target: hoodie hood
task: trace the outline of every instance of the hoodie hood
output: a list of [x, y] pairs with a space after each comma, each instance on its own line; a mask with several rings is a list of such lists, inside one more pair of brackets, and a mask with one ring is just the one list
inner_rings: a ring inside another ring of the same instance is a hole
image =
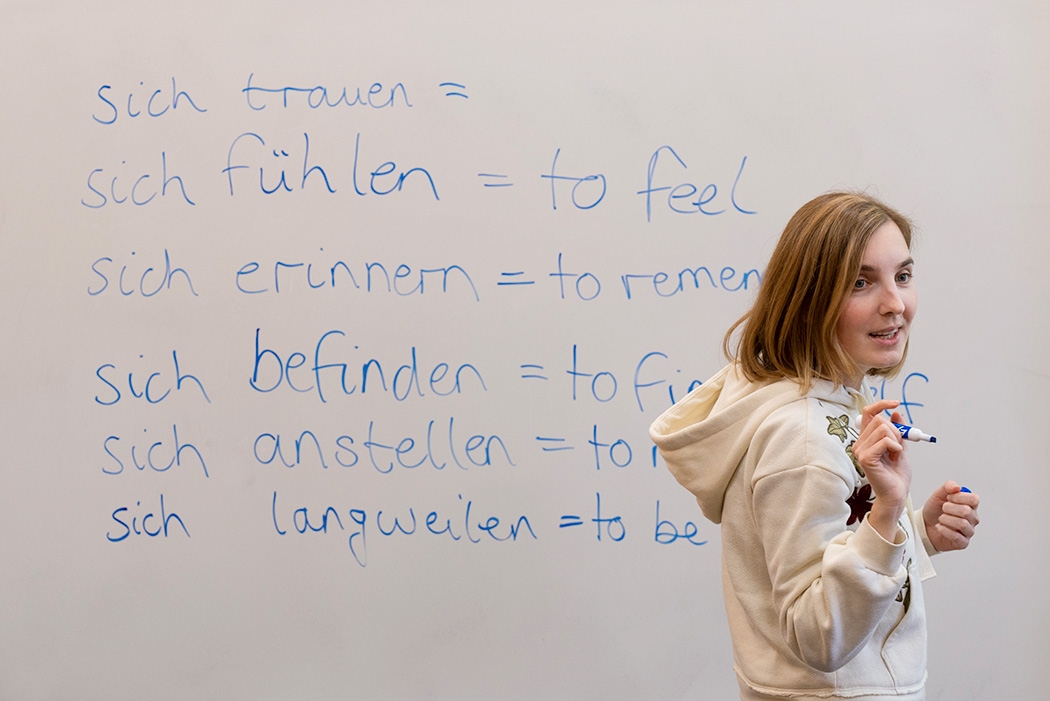
[[650, 427], [650, 436], [675, 479], [695, 496], [706, 518], [715, 523], [721, 523], [725, 490], [751, 444], [756, 432], [769, 415], [787, 404], [818, 394], [833, 395], [836, 401], [850, 403], [849, 391], [821, 381], [807, 394], [794, 381], [751, 382], [745, 379], [734, 364], [730, 364], [657, 418]]

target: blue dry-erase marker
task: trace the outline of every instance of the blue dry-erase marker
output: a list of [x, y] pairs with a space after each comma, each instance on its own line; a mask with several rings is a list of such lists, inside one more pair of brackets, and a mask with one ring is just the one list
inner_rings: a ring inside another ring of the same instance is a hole
[[897, 428], [903, 438], [912, 441], [925, 441], [933, 443], [937, 442], [936, 437], [926, 434], [920, 430], [911, 426], [896, 423], [892, 424]]
[[970, 489], [964, 486], [960, 488], [960, 492], [967, 493], [972, 493]]

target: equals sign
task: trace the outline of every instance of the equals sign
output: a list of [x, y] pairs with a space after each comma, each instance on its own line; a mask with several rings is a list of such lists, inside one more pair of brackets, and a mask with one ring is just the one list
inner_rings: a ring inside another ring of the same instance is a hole
[[448, 97], [458, 97], [468, 99], [468, 95], [464, 92], [466, 88], [465, 85], [453, 82], [444, 82], [439, 84], [439, 87], [446, 89], [445, 95]]
[[584, 525], [581, 517], [574, 515], [563, 515], [560, 519], [561, 522], [558, 528], [564, 528]]
[[502, 280], [497, 283], [498, 286], [506, 286], [529, 285], [535, 284], [535, 280], [525, 280], [515, 279], [525, 274], [523, 271], [516, 271], [514, 272], [502, 272], [501, 275]]
[[542, 443], [552, 444], [550, 446], [545, 445], [541, 448], [545, 452], [556, 452], [569, 450], [573, 450], [575, 448], [570, 445], [557, 445], [565, 442], [564, 438], [543, 437], [537, 436], [536, 440]]
[[509, 187], [514, 185], [510, 182], [502, 182], [498, 180], [508, 178], [508, 176], [501, 174], [479, 173], [477, 177], [492, 179], [496, 179], [496, 182], [487, 182], [483, 183], [484, 187]]
[[[541, 371], [545, 369], [542, 365], [529, 364], [523, 364], [519, 367], [524, 371]], [[549, 380], [546, 376], [529, 372], [521, 375], [522, 379], [536, 379]]]

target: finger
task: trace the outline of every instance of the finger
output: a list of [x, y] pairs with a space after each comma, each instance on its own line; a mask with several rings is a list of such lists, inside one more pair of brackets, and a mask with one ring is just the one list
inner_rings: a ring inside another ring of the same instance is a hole
[[861, 446], [855, 445], [853, 450], [854, 454], [866, 468], [878, 466], [885, 456], [892, 462], [897, 460], [904, 450], [899, 434], [894, 431], [893, 433], [885, 432], [872, 436]]
[[960, 518], [946, 515], [942, 515], [938, 521], [939, 525], [963, 536], [968, 540], [975, 534], [975, 529], [973, 524], [964, 518]]
[[970, 493], [962, 491], [963, 487], [950, 479], [936, 489], [931, 498], [936, 500], [942, 504], [951, 500], [953, 495], [957, 495], [961, 494], [966, 495]]
[[935, 525], [935, 529], [950, 545], [949, 549], [961, 550], [967, 547], [969, 543], [969, 538], [958, 532], [939, 523]]
[[953, 501], [947, 501], [942, 504], [941, 511], [944, 514], [960, 518], [969, 519], [971, 514], [976, 515], [974, 509], [967, 504], [957, 503]]
[[965, 519], [975, 527], [980, 523], [980, 518], [978, 512], [974, 509], [965, 506], [961, 507], [959, 512], [954, 510], [950, 511], [947, 509], [948, 503], [946, 502], [942, 507], [942, 513], [947, 515]]
[[858, 440], [862, 445], [869, 444], [873, 444], [884, 438], [892, 438], [898, 442], [902, 442], [902, 438], [899, 432], [884, 414], [877, 414], [864, 421]]
[[872, 403], [864, 407], [862, 414], [861, 424], [862, 428], [874, 417], [887, 410], [896, 408], [900, 401], [884, 399]]
[[968, 506], [973, 509], [977, 509], [979, 505], [980, 501], [979, 495], [972, 492], [967, 492], [960, 491], [953, 493], [949, 493], [947, 503], [959, 504]]
[[941, 512], [962, 517], [967, 517], [971, 514], [977, 515], [977, 509], [976, 505], [968, 502], [960, 502], [953, 499], [942, 502], [941, 508]]

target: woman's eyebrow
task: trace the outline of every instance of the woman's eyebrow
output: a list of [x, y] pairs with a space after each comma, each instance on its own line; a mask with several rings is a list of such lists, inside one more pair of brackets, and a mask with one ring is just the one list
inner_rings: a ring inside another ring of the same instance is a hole
[[[910, 266], [914, 264], [913, 258], [909, 257], [898, 265], [895, 269], [899, 270], [906, 267]], [[862, 264], [861, 268], [861, 272], [872, 272], [878, 269], [874, 266]]]

